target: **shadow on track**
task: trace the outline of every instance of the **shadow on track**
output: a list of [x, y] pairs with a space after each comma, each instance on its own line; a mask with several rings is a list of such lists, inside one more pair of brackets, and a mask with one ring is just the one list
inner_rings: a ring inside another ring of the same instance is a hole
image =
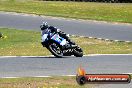
[[[36, 56], [30, 57], [31, 56], [25, 58], [56, 58], [58, 57], [50, 56]], [[67, 56], [68, 57], [64, 56], [66, 57], [61, 57], [64, 58], [71, 58]], [[62, 58], [57, 58], [60, 59]]]

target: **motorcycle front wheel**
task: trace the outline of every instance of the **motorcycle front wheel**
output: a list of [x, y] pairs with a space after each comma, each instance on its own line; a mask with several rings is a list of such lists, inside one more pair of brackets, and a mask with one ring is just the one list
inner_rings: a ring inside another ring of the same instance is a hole
[[48, 48], [51, 53], [55, 56], [59, 58], [63, 57], [63, 53], [59, 45], [55, 43], [51, 43], [51, 45], [50, 43]]

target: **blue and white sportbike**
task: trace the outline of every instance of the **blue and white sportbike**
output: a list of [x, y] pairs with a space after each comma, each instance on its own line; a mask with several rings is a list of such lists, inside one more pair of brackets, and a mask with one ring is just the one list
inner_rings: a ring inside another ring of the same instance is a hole
[[62, 37], [57, 33], [51, 33], [53, 34], [49, 34], [46, 39], [45, 42], [47, 43], [44, 43], [44, 45], [54, 56], [58, 57], [69, 56], [73, 55], [77, 57], [82, 57], [83, 55], [83, 51], [79, 46], [75, 44], [71, 44]]

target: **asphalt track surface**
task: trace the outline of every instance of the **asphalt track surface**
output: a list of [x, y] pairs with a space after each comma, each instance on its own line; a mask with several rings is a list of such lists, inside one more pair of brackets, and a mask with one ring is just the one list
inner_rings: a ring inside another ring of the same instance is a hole
[[0, 57], [0, 77], [24, 77], [29, 76], [27, 77], [34, 76], [45, 76], [62, 75], [76, 75], [78, 67], [81, 65], [86, 71], [88, 73], [125, 73], [132, 73], [132, 63], [131, 65], [132, 59], [132, 55], [99, 55], [95, 56], [97, 55], [93, 56], [84, 56], [83, 58], [69, 57], [62, 58], [46, 57]]
[[40, 27], [39, 29], [40, 24], [44, 21], [46, 21], [51, 25], [55, 26], [61, 29], [65, 32], [70, 34], [84, 36], [91, 37], [95, 37], [99, 38], [115, 40], [128, 41], [132, 41], [132, 26], [130, 23], [129, 25], [123, 24], [116, 24], [112, 23], [98, 22], [93, 21], [75, 20], [65, 19], [61, 18], [47, 17], [36, 16], [21, 14], [14, 14], [4, 12], [0, 12], [0, 27], [9, 27], [13, 28], [29, 30], [40, 31]]
[[[97, 73], [102, 74], [106, 73], [110, 74], [110, 73], [114, 74], [131, 73], [132, 73], [132, 63], [131, 65], [132, 59], [132, 55], [101, 55], [97, 56], [86, 56], [82, 58], [70, 57], [63, 58], [45, 57], [0, 57], [0, 78], [7, 77], [37, 77], [50, 76], [54, 76], [59, 75], [57, 76], [64, 75], [75, 75], [77, 74], [77, 70], [80, 65], [84, 68], [87, 73], [92, 74], [93, 72], [93, 74]], [[128, 84], [103, 84], [92, 88], [130, 88], [132, 85], [132, 83]]]

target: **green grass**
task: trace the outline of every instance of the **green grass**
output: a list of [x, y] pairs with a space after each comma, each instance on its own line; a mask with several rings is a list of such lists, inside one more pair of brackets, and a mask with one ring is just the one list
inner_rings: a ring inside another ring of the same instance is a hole
[[0, 88], [92, 88], [90, 87], [95, 85], [89, 85], [81, 86], [77, 84], [76, 79], [75, 77], [56, 77], [40, 78], [32, 78], [26, 77], [28, 78], [1, 78], [0, 81]]
[[[7, 36], [7, 38], [0, 38], [0, 56], [28, 56], [38, 56], [51, 55], [51, 54], [46, 48], [42, 47], [41, 42], [40, 44], [41, 40], [40, 32], [28, 31], [24, 30], [20, 30], [4, 28], [0, 28], [0, 32], [3, 33], [3, 36]], [[121, 42], [106, 41], [102, 40], [92, 39], [76, 37], [71, 37], [71, 39], [77, 43], [79, 45], [80, 45], [84, 52], [84, 54], [131, 54], [132, 52], [132, 42], [129, 43]]]
[[13, 55], [18, 55], [16, 56], [25, 55], [48, 55], [50, 54], [47, 49], [43, 48], [40, 43], [41, 41], [40, 33], [38, 32], [26, 31], [22, 30], [18, 30], [12, 29], [14, 30], [4, 28], [0, 29], [0, 31], [5, 35], [3, 36], [7, 36], [7, 38], [1, 38], [0, 41], [0, 53], [1, 51], [0, 55], [10, 55], [8, 56]]
[[49, 2], [35, 1], [25, 1], [27, 0], [22, 1], [18, 0], [19, 1], [11, 0], [0, 0], [0, 10], [3, 11], [19, 12], [26, 13], [31, 13], [41, 15], [51, 16], [64, 17], [70, 18], [85, 19], [96, 20], [118, 22], [123, 22], [132, 23], [132, 4], [130, 3], [101, 3], [83, 2], [59, 2], [51, 1], [53, 2], [47, 1]]

